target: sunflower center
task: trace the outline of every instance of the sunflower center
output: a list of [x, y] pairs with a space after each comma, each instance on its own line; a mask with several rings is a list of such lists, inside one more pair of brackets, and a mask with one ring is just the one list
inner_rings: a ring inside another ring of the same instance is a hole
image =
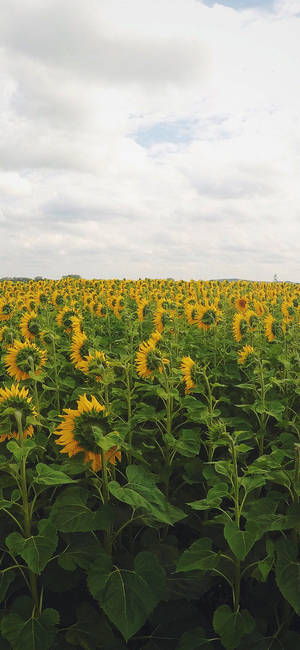
[[70, 328], [72, 325], [72, 323], [71, 318], [75, 315], [73, 311], [71, 309], [63, 314], [62, 320], [63, 324], [66, 328]]
[[153, 371], [157, 369], [161, 364], [161, 359], [158, 353], [154, 350], [150, 350], [148, 353], [147, 358], [147, 366], [149, 370]]
[[205, 311], [201, 319], [201, 320], [204, 324], [211, 325], [216, 321], [216, 313], [213, 309], [209, 309]]
[[26, 372], [31, 371], [31, 359], [35, 368], [39, 367], [40, 363], [40, 355], [36, 350], [28, 348], [24, 348], [17, 352], [16, 359], [16, 366], [20, 369]]
[[97, 434], [93, 429], [94, 426], [104, 435], [109, 432], [109, 427], [107, 422], [99, 415], [95, 409], [94, 409], [87, 413], [83, 413], [77, 417], [76, 417], [74, 425], [74, 430], [73, 434], [75, 439], [84, 450], [99, 454], [102, 451], [97, 443]]
[[37, 320], [34, 318], [33, 318], [29, 320], [28, 325], [28, 330], [31, 334], [36, 335], [39, 333], [39, 326]]
[[245, 322], [244, 318], [242, 321], [241, 319], [240, 326], [240, 331], [242, 335], [246, 333], [248, 328], [248, 325], [246, 320]]
[[55, 300], [56, 304], [57, 305], [59, 306], [64, 304], [64, 298], [59, 294], [57, 295]]
[[85, 342], [80, 346], [79, 350], [79, 354], [82, 359], [84, 359], [87, 355], [88, 357], [89, 350], [89, 346], [87, 341], [83, 341]]

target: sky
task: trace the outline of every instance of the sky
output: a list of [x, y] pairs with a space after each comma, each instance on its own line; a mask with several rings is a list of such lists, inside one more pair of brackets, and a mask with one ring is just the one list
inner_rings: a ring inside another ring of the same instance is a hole
[[300, 53], [300, 0], [100, 0], [0, 0], [0, 276], [57, 277], [74, 272], [86, 278], [161, 278], [188, 279], [235, 278], [270, 281], [276, 273], [278, 279], [300, 282], [300, 99], [299, 69]]

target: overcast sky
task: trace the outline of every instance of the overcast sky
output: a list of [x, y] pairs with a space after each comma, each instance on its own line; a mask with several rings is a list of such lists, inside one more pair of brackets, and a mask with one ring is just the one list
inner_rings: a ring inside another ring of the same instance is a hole
[[83, 278], [162, 277], [206, 279], [232, 277], [257, 280], [272, 280], [275, 272], [280, 280], [300, 281], [300, 93], [299, 74], [300, 52], [300, 0], [85, 0], [0, 0], [0, 275], [43, 276], [57, 278], [66, 273], [79, 273]]

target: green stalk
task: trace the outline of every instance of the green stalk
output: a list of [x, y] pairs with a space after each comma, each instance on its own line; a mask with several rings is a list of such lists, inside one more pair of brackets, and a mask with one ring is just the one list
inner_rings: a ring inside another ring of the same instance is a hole
[[[235, 515], [235, 520], [238, 530], [240, 527], [240, 518], [241, 510], [240, 512], [239, 493], [239, 479], [238, 474], [237, 455], [235, 445], [233, 440], [230, 435], [230, 444], [232, 457], [233, 467], [233, 477], [234, 493]], [[235, 564], [235, 573], [234, 580], [233, 599], [234, 611], [238, 612], [239, 608], [240, 594], [241, 570], [241, 565], [240, 560], [236, 559]]]
[[[24, 526], [23, 530], [25, 539], [31, 538], [31, 519], [28, 495], [26, 473], [26, 458], [23, 457], [20, 464], [21, 491], [23, 508]], [[40, 601], [38, 593], [37, 582], [36, 576], [29, 568], [28, 571], [31, 594], [34, 604], [35, 613], [40, 613]], [[23, 447], [24, 437], [22, 422], [22, 413], [16, 409], [15, 416], [17, 424], [20, 446]]]
[[[102, 480], [103, 500], [104, 504], [108, 503], [110, 499], [110, 496], [108, 484], [108, 478], [107, 465], [105, 453], [103, 449], [101, 449], [102, 467]], [[105, 532], [104, 544], [105, 548], [109, 555], [113, 554], [112, 553], [112, 527], [110, 526]]]
[[[130, 449], [132, 448], [133, 437], [133, 433], [131, 424], [132, 414], [132, 399], [131, 394], [130, 375], [129, 368], [126, 363], [125, 368], [126, 381], [127, 395], [127, 415], [129, 430], [129, 439], [128, 437]], [[128, 457], [128, 461], [130, 465], [131, 462], [131, 453], [129, 450]]]
[[57, 409], [59, 413], [60, 411], [60, 403], [59, 384], [58, 375], [57, 364], [56, 347], [55, 342], [53, 334], [51, 338], [52, 339], [52, 343], [53, 361], [55, 378], [56, 394]]

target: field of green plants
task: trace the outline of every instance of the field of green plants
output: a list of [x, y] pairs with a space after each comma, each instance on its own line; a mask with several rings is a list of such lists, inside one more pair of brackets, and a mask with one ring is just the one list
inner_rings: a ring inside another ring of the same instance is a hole
[[59, 281], [1, 282], [0, 287], [0, 604], [0, 650], [126, 650], [295, 650], [300, 647], [300, 500], [300, 285], [284, 283], [217, 282], [158, 280], [86, 280], [65, 278]]

